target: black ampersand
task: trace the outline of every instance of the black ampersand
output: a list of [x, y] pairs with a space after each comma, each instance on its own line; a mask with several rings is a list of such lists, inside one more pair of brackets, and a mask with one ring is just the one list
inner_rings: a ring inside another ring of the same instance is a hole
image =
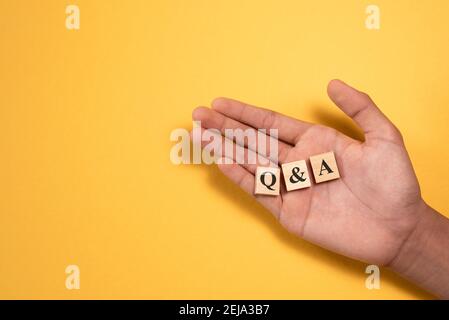
[[[294, 167], [292, 170], [292, 175], [289, 179], [291, 183], [295, 183], [302, 182], [306, 181], [306, 178], [303, 178], [303, 176], [305, 172], [301, 172], [300, 171], [301, 170], [297, 167]], [[301, 175], [298, 175], [299, 171]]]

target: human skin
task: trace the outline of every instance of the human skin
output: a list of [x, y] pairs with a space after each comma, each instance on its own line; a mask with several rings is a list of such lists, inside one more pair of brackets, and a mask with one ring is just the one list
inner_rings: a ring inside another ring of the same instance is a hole
[[[200, 121], [203, 129], [218, 129], [224, 134], [224, 129], [278, 129], [279, 146], [278, 153], [278, 165], [308, 158], [313, 155], [334, 151], [339, 168], [341, 179], [313, 185], [309, 188], [288, 192], [282, 184], [280, 196], [253, 195], [256, 164], [218, 164], [219, 169], [231, 180], [254, 197], [271, 212], [288, 231], [306, 240], [340, 254], [369, 263], [389, 267], [412, 282], [442, 298], [449, 298], [449, 220], [428, 206], [421, 197], [420, 188], [400, 132], [367, 95], [338, 80], [332, 80], [328, 86], [328, 94], [332, 101], [364, 131], [365, 142], [353, 139], [331, 128], [294, 119], [269, 110], [255, 107], [228, 98], [218, 98], [213, 101], [212, 108], [199, 107], [193, 111], [193, 120]], [[257, 152], [257, 145], [245, 144], [246, 152]]]

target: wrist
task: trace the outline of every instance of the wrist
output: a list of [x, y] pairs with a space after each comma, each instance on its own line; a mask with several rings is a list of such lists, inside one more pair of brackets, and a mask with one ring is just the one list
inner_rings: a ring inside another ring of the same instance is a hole
[[447, 248], [449, 248], [449, 220], [422, 201], [418, 209], [418, 213], [419, 219], [414, 229], [401, 247], [398, 253], [389, 266], [393, 271], [410, 280], [419, 286], [441, 297], [449, 298], [449, 252]]
[[433, 211], [423, 200], [419, 205], [417, 211], [418, 220], [414, 228], [404, 242], [395, 257], [388, 266], [396, 272], [403, 274], [413, 267], [413, 264], [419, 260], [425, 247], [436, 219], [434, 215], [439, 214]]

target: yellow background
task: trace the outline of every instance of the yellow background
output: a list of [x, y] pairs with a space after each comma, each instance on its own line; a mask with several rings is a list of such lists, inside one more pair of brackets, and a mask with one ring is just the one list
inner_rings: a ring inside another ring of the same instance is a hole
[[[365, 289], [365, 265], [326, 251], [287, 234], [268, 213], [211, 166], [174, 166], [169, 160], [171, 130], [180, 127], [191, 128], [191, 110], [198, 105], [208, 105], [215, 96], [227, 96], [268, 107], [292, 116], [333, 126], [352, 136], [360, 135], [350, 121], [329, 101], [325, 93], [328, 80], [338, 77], [369, 93], [403, 133], [426, 200], [439, 211], [448, 214], [449, 172], [446, 168], [449, 154], [447, 147], [449, 112], [449, 1], [375, 0], [381, 11], [381, 30], [371, 31], [364, 28], [368, 1], [196, 0], [95, 0], [75, 1], [0, 0], [0, 298], [261, 298], [265, 299], [334, 298], [432, 298], [388, 271], [382, 269], [381, 290]], [[65, 6], [76, 3], [81, 9], [81, 30], [72, 32], [65, 28]], [[65, 289], [65, 266], [75, 264], [81, 268], [81, 290]]]

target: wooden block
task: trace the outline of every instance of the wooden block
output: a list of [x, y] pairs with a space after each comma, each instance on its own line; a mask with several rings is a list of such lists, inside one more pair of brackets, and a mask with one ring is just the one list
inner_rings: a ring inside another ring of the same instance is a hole
[[319, 183], [340, 178], [339, 172], [334, 153], [333, 152], [329, 152], [310, 157], [310, 161], [315, 180], [316, 183]]
[[276, 196], [280, 194], [280, 169], [273, 167], [257, 167], [256, 171], [255, 180], [255, 194], [264, 195], [271, 195]]
[[311, 186], [311, 183], [305, 159], [297, 161], [283, 164], [282, 165], [282, 169], [285, 183], [287, 191], [297, 190], [298, 189], [307, 188]]

